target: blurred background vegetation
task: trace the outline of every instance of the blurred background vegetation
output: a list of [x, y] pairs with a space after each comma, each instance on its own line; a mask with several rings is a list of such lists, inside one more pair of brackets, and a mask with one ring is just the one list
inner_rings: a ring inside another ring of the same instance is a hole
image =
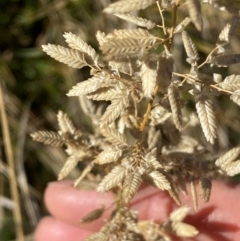
[[[43, 204], [43, 192], [48, 182], [56, 180], [56, 176], [66, 157], [62, 149], [48, 147], [32, 141], [29, 134], [37, 130], [57, 130], [56, 119], [56, 113], [60, 110], [67, 112], [77, 126], [87, 126], [78, 102], [77, 98], [68, 98], [65, 94], [75, 83], [88, 78], [89, 69], [85, 68], [80, 71], [70, 68], [63, 64], [59, 63], [48, 56], [41, 49], [42, 44], [52, 43], [66, 46], [62, 36], [64, 32], [73, 32], [97, 49], [95, 34], [97, 30], [108, 32], [114, 28], [124, 27], [124, 23], [114, 17], [102, 15], [101, 11], [112, 1], [108, 0], [34, 0], [10, 0], [0, 2], [0, 80], [2, 95], [1, 116], [6, 111], [7, 125], [1, 119], [0, 142], [0, 241], [15, 240], [15, 236], [13, 212], [13, 201], [10, 191], [10, 168], [7, 161], [9, 150], [12, 155], [15, 165], [20, 197], [19, 205], [21, 210], [23, 227], [26, 240], [31, 240], [34, 229], [41, 216], [46, 214]], [[239, 143], [239, 121], [236, 117], [239, 113], [238, 107], [232, 103], [230, 108], [228, 98], [223, 97], [222, 103], [216, 102], [217, 115], [220, 126], [219, 130], [222, 138], [219, 146], [224, 150]], [[229, 15], [220, 16], [207, 9], [210, 17], [204, 21], [217, 20], [214, 25], [209, 25], [203, 34], [206, 42], [202, 43], [199, 39], [200, 35], [193, 27], [189, 28], [201, 54], [202, 61], [214, 46], [214, 42]], [[156, 6], [153, 6], [151, 11], [140, 13], [152, 20], [160, 21]], [[239, 66], [231, 68], [229, 73], [239, 71]], [[167, 24], [171, 19], [171, 14], [165, 13]], [[234, 44], [235, 52], [240, 52], [239, 45]], [[72, 177], [76, 177], [77, 173], [72, 172]], [[206, 75], [211, 70], [205, 69]], [[183, 57], [179, 56], [180, 64]], [[226, 74], [225, 68], [221, 73]], [[240, 40], [236, 37], [235, 43]], [[9, 130], [9, 136], [5, 133]], [[184, 67], [179, 64], [179, 68]]]
[[[47, 183], [56, 179], [56, 175], [65, 159], [65, 153], [60, 149], [47, 147], [33, 142], [28, 134], [38, 130], [57, 130], [56, 121], [56, 114], [60, 109], [67, 112], [78, 126], [85, 121], [80, 118], [81, 115], [78, 100], [74, 98], [69, 98], [65, 95], [72, 85], [88, 76], [88, 70], [77, 71], [53, 60], [42, 51], [41, 45], [49, 42], [64, 45], [63, 33], [71, 31], [77, 34], [94, 46], [96, 46], [95, 35], [96, 29], [101, 29], [104, 25], [104, 20], [100, 13], [107, 1], [65, 0], [57, 0], [53, 1], [45, 0], [10, 0], [8, 1], [0, 1], [0, 78], [4, 107], [7, 119], [7, 127], [1, 120], [0, 144], [0, 241], [15, 240], [15, 234], [13, 212], [13, 202], [10, 192], [8, 157], [7, 152], [12, 151], [16, 170], [20, 195], [20, 204], [24, 233], [31, 238], [34, 229], [38, 221], [46, 212], [43, 206], [43, 193]], [[11, 146], [6, 145], [6, 136], [4, 130], [9, 129]]]

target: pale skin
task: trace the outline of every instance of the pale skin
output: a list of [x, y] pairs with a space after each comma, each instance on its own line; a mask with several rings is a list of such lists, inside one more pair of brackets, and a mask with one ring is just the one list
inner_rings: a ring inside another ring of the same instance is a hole
[[[108, 218], [111, 208], [106, 211], [102, 218], [89, 224], [80, 224], [80, 219], [88, 213], [104, 204], [106, 207], [110, 207], [115, 200], [114, 194], [110, 193], [98, 193], [95, 191], [78, 190], [72, 187], [72, 183], [67, 181], [49, 183], [45, 193], [45, 202], [51, 216], [46, 217], [41, 220], [35, 232], [35, 241], [80, 241], [89, 236], [92, 232], [97, 231], [103, 224], [103, 220]], [[235, 241], [240, 240], [240, 184], [228, 184], [218, 181], [213, 182], [212, 194], [209, 203], [204, 203], [199, 197], [199, 208], [198, 212], [192, 212], [184, 221], [195, 226], [201, 234], [191, 239], [182, 238], [178, 239], [174, 238], [174, 241]], [[140, 220], [151, 219], [161, 222], [165, 221], [169, 213], [178, 207], [165, 191], [160, 191], [155, 188], [148, 186], [141, 188], [134, 198], [131, 203], [131, 208], [139, 210], [139, 216]], [[187, 196], [180, 195], [183, 205], [193, 206], [190, 194]]]

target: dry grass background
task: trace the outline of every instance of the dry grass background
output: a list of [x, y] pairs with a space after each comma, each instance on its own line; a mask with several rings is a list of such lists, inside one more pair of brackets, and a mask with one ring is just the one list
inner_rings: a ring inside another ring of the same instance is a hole
[[[100, 30], [107, 32], [114, 28], [132, 27], [114, 17], [110, 17], [101, 14], [101, 10], [109, 4], [111, 0], [56, 0], [52, 1], [42, 0], [33, 1], [29, 0], [20, 1], [14, 0], [0, 2], [0, 47], [1, 51], [0, 60], [0, 122], [1, 126], [0, 137], [0, 240], [4, 241], [11, 240], [33, 240], [32, 234], [38, 221], [46, 212], [42, 201], [44, 189], [49, 181], [54, 181], [66, 157], [64, 152], [60, 149], [47, 147], [33, 142], [28, 134], [38, 130], [56, 130], [56, 113], [60, 109], [68, 113], [77, 127], [89, 128], [87, 119], [82, 118], [83, 114], [76, 98], [69, 98], [64, 94], [76, 83], [88, 77], [88, 71], [83, 70], [79, 71], [70, 68], [46, 56], [41, 49], [41, 45], [49, 42], [64, 45], [62, 36], [63, 32], [73, 32], [96, 48], [95, 31]], [[240, 124], [239, 117], [239, 107], [231, 103], [227, 99], [220, 97], [216, 103], [217, 115], [219, 124], [218, 135], [220, 139], [218, 145], [223, 151], [239, 143]], [[217, 15], [209, 9], [204, 9], [209, 17], [205, 19], [206, 27], [203, 35], [207, 42], [199, 42], [198, 34], [191, 30], [198, 48], [201, 52], [201, 58], [204, 59], [214, 44], [214, 40], [225, 23], [224, 19], [229, 17], [225, 15]], [[143, 15], [150, 18], [159, 19], [156, 8], [152, 7], [149, 12], [142, 12]], [[235, 37], [231, 44], [235, 52], [240, 52], [239, 38]], [[239, 65], [230, 68], [229, 73], [239, 74]], [[175, 52], [175, 56], [179, 56], [179, 63], [181, 63], [181, 53]], [[73, 178], [77, 176], [77, 170], [71, 174]], [[215, 26], [207, 24], [211, 22], [215, 22]], [[175, 46], [179, 44], [176, 37]], [[172, 18], [167, 13], [165, 17]], [[223, 69], [223, 75], [228, 70]]]
[[0, 46], [1, 50], [0, 63], [0, 108], [1, 112], [0, 157], [0, 240], [15, 240], [18, 235], [18, 240], [32, 240], [32, 233], [38, 221], [46, 212], [42, 202], [43, 192], [47, 183], [56, 179], [56, 175], [65, 159], [64, 151], [34, 144], [29, 134], [39, 129], [55, 129], [56, 113], [59, 109], [65, 110], [80, 125], [84, 125], [85, 120], [79, 118], [81, 113], [77, 101], [69, 98], [65, 94], [72, 85], [86, 77], [84, 71], [79, 72], [64, 66], [47, 57], [42, 51], [41, 45], [50, 42], [61, 43], [63, 33], [67, 31], [75, 32], [94, 44], [94, 36], [95, 28], [101, 27], [95, 23], [103, 23], [98, 18], [103, 2], [99, 1], [47, 0], [32, 1], [28, 0], [22, 1], [9, 0], [11, 1], [1, 1], [0, 6], [1, 17], [0, 22]]

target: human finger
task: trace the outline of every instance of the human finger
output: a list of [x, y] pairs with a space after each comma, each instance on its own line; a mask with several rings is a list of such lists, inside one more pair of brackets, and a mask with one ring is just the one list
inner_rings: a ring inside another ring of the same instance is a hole
[[[238, 222], [240, 218], [236, 209], [239, 205], [240, 191], [239, 186], [226, 184], [221, 182], [213, 182], [213, 188], [210, 202], [207, 203], [199, 202], [199, 211], [196, 213], [192, 213], [187, 219], [188, 222], [195, 225], [201, 233], [195, 240], [211, 240], [226, 241], [225, 237], [231, 237], [230, 241], [236, 238], [240, 238]], [[177, 206], [167, 192], [160, 191], [152, 187], [148, 186], [148, 187], [141, 189], [136, 195], [132, 201], [132, 208], [139, 210], [139, 219], [150, 219], [162, 222], [167, 219], [171, 211], [177, 208]], [[96, 208], [96, 202], [99, 206], [98, 193], [91, 191], [88, 196], [91, 200], [93, 206], [87, 211], [92, 211], [94, 205]], [[71, 210], [73, 211], [79, 209], [79, 202], [72, 202], [71, 199], [62, 199], [58, 202], [65, 202], [64, 206], [74, 205]], [[78, 195], [73, 199], [86, 195], [85, 191], [76, 190], [69, 185], [64, 184], [66, 189], [70, 188], [73, 196]], [[183, 205], [194, 206], [190, 195], [186, 196], [187, 197], [181, 196]], [[89, 230], [97, 231], [101, 226], [99, 222], [98, 225], [90, 228], [91, 227], [85, 225], [80, 227], [85, 227]], [[110, 200], [106, 195], [101, 201], [105, 203]], [[55, 212], [51, 211], [55, 216], [60, 217], [56, 212], [60, 210], [55, 208]], [[57, 187], [53, 185], [50, 190], [50, 194]], [[228, 202], [225, 201], [223, 197], [228, 197]], [[111, 195], [111, 203], [113, 202], [113, 198]], [[83, 202], [81, 208], [85, 207]], [[69, 211], [69, 216], [73, 217], [70, 212]], [[58, 188], [54, 191], [59, 191], [59, 186]], [[79, 215], [77, 215], [77, 219], [79, 220]], [[77, 220], [75, 216], [73, 220]], [[224, 219], [228, 221], [220, 220]]]
[[[69, 181], [53, 182], [48, 186], [45, 192], [45, 203], [51, 215], [71, 225], [75, 226], [79, 228], [83, 228], [87, 230], [96, 231], [104, 224], [104, 219], [108, 218], [112, 208], [110, 208], [115, 200], [113, 194], [109, 192], [107, 193], [97, 193], [96, 191], [82, 190], [77, 189], [72, 186], [72, 182]], [[81, 224], [80, 221], [82, 217], [83, 217], [93, 210], [101, 207], [103, 205], [108, 209], [103, 213], [102, 218], [92, 222], [88, 224]]]
[[[240, 207], [240, 184], [227, 184], [223, 182], [213, 181], [212, 186], [212, 194], [209, 202], [204, 203], [198, 195], [199, 204], [198, 205], [199, 208], [197, 212], [194, 212], [193, 203], [190, 193], [189, 186], [188, 188], [189, 196], [179, 195], [183, 205], [186, 205], [192, 207], [192, 213], [187, 217], [185, 221], [193, 225], [198, 229], [200, 234], [193, 239], [196, 241], [223, 241], [240, 240], [240, 215], [238, 211]], [[165, 221], [168, 217], [171, 211], [177, 208], [177, 206], [166, 192], [158, 192], [152, 187], [146, 187], [145, 191], [141, 189], [133, 200], [132, 208], [138, 210], [140, 219], [152, 219], [161, 222]], [[144, 193], [148, 193], [148, 198], [144, 198]], [[191, 240], [190, 238], [185, 240]]]
[[69, 240], [73, 241], [77, 241], [82, 240], [87, 237], [91, 234], [91, 232], [86, 230], [77, 228], [62, 221], [53, 217], [44, 217], [46, 218], [42, 219], [38, 225], [37, 229], [35, 231], [34, 240], [37, 241], [69, 241]]

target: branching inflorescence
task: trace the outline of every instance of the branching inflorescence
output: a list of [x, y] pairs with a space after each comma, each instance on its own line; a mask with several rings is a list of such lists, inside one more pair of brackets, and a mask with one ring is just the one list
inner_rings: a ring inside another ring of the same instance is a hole
[[[66, 95], [80, 97], [81, 102], [85, 104], [86, 114], [91, 118], [94, 129], [94, 134], [87, 133], [77, 129], [67, 115], [60, 110], [57, 116], [59, 127], [59, 132], [45, 131], [36, 132], [31, 135], [34, 140], [57, 147], [65, 146], [68, 157], [58, 176], [59, 180], [63, 179], [77, 166], [78, 162], [86, 162], [86, 167], [73, 185], [77, 186], [97, 165], [105, 173], [96, 190], [102, 192], [112, 190], [119, 193], [116, 208], [112, 216], [99, 232], [87, 238], [88, 241], [97, 240], [105, 241], [110, 240], [171, 240], [171, 233], [181, 237], [193, 237], [199, 233], [196, 228], [182, 221], [191, 209], [184, 206], [172, 212], [167, 221], [160, 225], [151, 221], [143, 223], [137, 219], [137, 214], [127, 206], [138, 190], [142, 182], [146, 182], [153, 186], [162, 190], [167, 190], [172, 198], [180, 205], [181, 201], [178, 194], [180, 190], [185, 191], [186, 182], [190, 183], [195, 209], [197, 209], [196, 184], [198, 182], [203, 201], [208, 202], [211, 192], [211, 179], [223, 176], [232, 176], [240, 173], [240, 147], [235, 147], [217, 158], [209, 158], [207, 143], [214, 144], [217, 134], [217, 125], [212, 100], [214, 95], [224, 94], [229, 95], [231, 100], [240, 106], [240, 75], [232, 74], [224, 78], [218, 73], [212, 73], [211, 80], [205, 81], [201, 72], [203, 65], [222, 67], [240, 62], [240, 54], [226, 54], [225, 50], [240, 19], [233, 7], [230, 12], [233, 16], [220, 33], [214, 48], [200, 66], [198, 50], [190, 34], [184, 29], [192, 22], [198, 31], [203, 31], [203, 16], [201, 8], [204, 3], [209, 7], [229, 11], [227, 1], [175, 0], [171, 1], [165, 0], [160, 1], [148, 0], [121, 0], [109, 5], [104, 12], [135, 24], [139, 28], [131, 29], [121, 29], [108, 33], [98, 31], [96, 36], [103, 58], [99, 58], [97, 52], [80, 38], [72, 33], [63, 34], [69, 48], [49, 44], [43, 46], [43, 50], [49, 55], [57, 60], [74, 68], [90, 67], [90, 78], [74, 86]], [[173, 22], [171, 28], [166, 29], [166, 23], [162, 22], [161, 26], [151, 20], [131, 15], [132, 11], [144, 9], [154, 4], [158, 7], [162, 17], [165, 10], [173, 13]], [[172, 51], [176, 34], [181, 37], [187, 58], [186, 61], [190, 66], [188, 73], [174, 72], [174, 58]], [[185, 93], [193, 94], [197, 116], [186, 111], [186, 102], [183, 97]], [[205, 137], [205, 142], [196, 139], [189, 134], [188, 128], [200, 126]], [[83, 222], [89, 222], [101, 216], [105, 209], [101, 207], [83, 218]], [[183, 9], [189, 15], [181, 22], [177, 23], [177, 13]], [[111, 103], [105, 109], [101, 104], [94, 108], [94, 101], [107, 101]], [[152, 29], [159, 29], [163, 33], [161, 37], [151, 34]]]

